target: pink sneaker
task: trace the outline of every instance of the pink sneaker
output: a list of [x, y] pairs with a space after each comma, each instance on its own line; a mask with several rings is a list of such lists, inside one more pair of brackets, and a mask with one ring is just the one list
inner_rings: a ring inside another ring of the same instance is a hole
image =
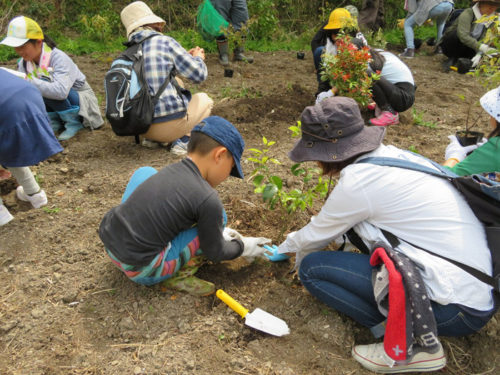
[[399, 115], [398, 113], [394, 114], [388, 111], [384, 111], [377, 117], [369, 120], [370, 124], [376, 126], [383, 126], [394, 125], [399, 124]]
[[374, 102], [372, 102], [368, 104], [367, 107], [368, 110], [375, 110], [376, 106], [376, 103]]

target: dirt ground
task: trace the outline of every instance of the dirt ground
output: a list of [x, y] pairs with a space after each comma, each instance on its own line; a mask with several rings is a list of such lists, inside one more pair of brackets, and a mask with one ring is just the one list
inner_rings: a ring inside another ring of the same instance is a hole
[[[197, 275], [213, 282], [251, 310], [259, 307], [286, 320], [291, 330], [290, 335], [278, 339], [246, 327], [238, 316], [215, 297], [196, 297], [166, 290], [160, 286], [146, 287], [133, 284], [109, 261], [96, 231], [105, 212], [118, 203], [131, 173], [140, 166], [149, 165], [160, 168], [179, 159], [163, 148], [150, 149], [134, 144], [132, 137], [116, 137], [107, 122], [101, 130], [82, 132], [64, 144], [64, 152], [32, 168], [49, 198], [49, 206], [36, 210], [15, 198], [15, 180], [1, 182], [1, 195], [15, 219], [0, 230], [0, 374], [7, 374], [338, 374], [368, 374], [350, 356], [352, 344], [374, 342], [367, 330], [350, 319], [331, 310], [310, 296], [290, 272], [291, 262], [273, 263], [259, 261], [249, 264], [242, 259], [204, 266]], [[295, 52], [255, 53], [254, 64], [233, 64], [234, 78], [225, 78], [215, 55], [208, 55], [209, 79], [191, 90], [207, 92], [215, 101], [214, 114], [225, 117], [236, 125], [244, 136], [247, 147], [243, 159], [243, 171], [249, 176], [254, 167], [247, 159], [251, 147], [261, 148], [262, 135], [277, 142], [271, 153], [285, 164], [275, 170], [291, 185], [296, 183], [289, 172], [291, 163], [285, 155], [294, 143], [288, 128], [298, 120], [304, 107], [312, 104], [316, 86], [311, 53], [307, 50], [305, 60], [297, 60]], [[385, 143], [416, 151], [442, 163], [448, 135], [464, 127], [470, 102], [476, 102], [484, 91], [474, 78], [454, 73], [445, 74], [440, 71], [441, 56], [432, 56], [424, 46], [418, 57], [408, 62], [418, 85], [414, 116], [411, 110], [401, 114], [401, 124], [388, 129]], [[278, 211], [268, 211], [253, 192], [251, 182], [232, 179], [223, 183], [218, 190], [227, 210], [229, 226], [245, 235], [270, 237], [277, 244], [282, 220]], [[449, 363], [441, 374], [500, 374], [499, 322], [498, 315], [477, 334], [463, 338], [442, 338]], [[96, 92], [104, 108], [103, 78], [113, 56], [96, 54], [74, 58]], [[318, 201], [315, 208], [295, 215], [288, 231], [300, 228], [321, 205]], [[435, 128], [414, 124], [414, 117], [435, 123]], [[487, 132], [487, 117], [482, 114], [477, 128]], [[474, 105], [471, 112], [481, 113]]]

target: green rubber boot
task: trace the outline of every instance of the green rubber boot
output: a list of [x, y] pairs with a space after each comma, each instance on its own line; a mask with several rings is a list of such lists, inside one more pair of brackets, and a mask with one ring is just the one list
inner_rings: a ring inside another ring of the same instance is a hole
[[212, 283], [201, 279], [195, 276], [194, 275], [206, 259], [203, 257], [193, 257], [187, 264], [178, 271], [176, 275], [162, 282], [162, 285], [167, 288], [173, 290], [185, 292], [197, 296], [207, 296], [213, 294], [215, 291], [215, 285]]
[[228, 40], [229, 39], [226, 38], [222, 39], [218, 39], [216, 40], [219, 53], [219, 63], [224, 66], [228, 66], [229, 64], [229, 49]]
[[234, 49], [234, 53], [233, 60], [236, 61], [243, 61], [249, 63], [253, 63], [254, 59], [253, 56], [244, 55], [244, 47], [242, 46], [236, 46]]

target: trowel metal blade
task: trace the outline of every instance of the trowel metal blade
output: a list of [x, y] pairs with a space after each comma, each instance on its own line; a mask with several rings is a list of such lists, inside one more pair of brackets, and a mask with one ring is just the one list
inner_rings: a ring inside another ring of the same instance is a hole
[[289, 334], [290, 332], [289, 328], [286, 322], [279, 318], [259, 308], [257, 308], [252, 312], [246, 314], [245, 319], [245, 324], [253, 328], [267, 333], [276, 336], [283, 336]]

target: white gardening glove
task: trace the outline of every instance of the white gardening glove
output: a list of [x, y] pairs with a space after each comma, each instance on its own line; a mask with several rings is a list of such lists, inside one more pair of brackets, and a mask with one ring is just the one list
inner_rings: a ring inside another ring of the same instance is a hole
[[248, 261], [251, 262], [257, 257], [265, 258], [265, 253], [266, 249], [262, 247], [262, 245], [272, 243], [271, 239], [266, 238], [262, 237], [246, 237], [241, 235], [240, 233], [233, 229], [226, 227], [223, 232], [223, 236], [225, 240], [229, 241], [234, 239], [238, 239], [242, 241], [244, 245], [244, 249], [241, 255], [243, 257]]
[[496, 52], [496, 50], [488, 45], [483, 43], [483, 44], [480, 45], [479, 49], [483, 54], [488, 55], [492, 54]]
[[322, 92], [317, 95], [316, 101], [315, 103], [317, 104], [321, 102], [323, 100], [329, 97], [335, 96], [331, 89], [326, 91]]
[[267, 258], [265, 256], [266, 249], [262, 246], [265, 244], [269, 244], [272, 242], [271, 239], [262, 237], [246, 237], [242, 236], [242, 240], [244, 245], [244, 249], [241, 255], [243, 257], [249, 262], [251, 262], [257, 257]]
[[477, 144], [468, 146], [461, 146], [458, 140], [455, 135], [451, 135], [447, 137], [450, 141], [449, 145], [446, 147], [445, 156], [445, 161], [452, 158], [460, 161], [464, 160], [468, 153], [476, 149], [478, 146]]
[[477, 53], [471, 60], [472, 64], [471, 67], [473, 68], [477, 67], [481, 59], [482, 55], [482, 53]]
[[477, 146], [480, 147], [489, 141], [488, 140], [488, 139], [484, 137], [483, 137], [481, 141], [477, 142]]

